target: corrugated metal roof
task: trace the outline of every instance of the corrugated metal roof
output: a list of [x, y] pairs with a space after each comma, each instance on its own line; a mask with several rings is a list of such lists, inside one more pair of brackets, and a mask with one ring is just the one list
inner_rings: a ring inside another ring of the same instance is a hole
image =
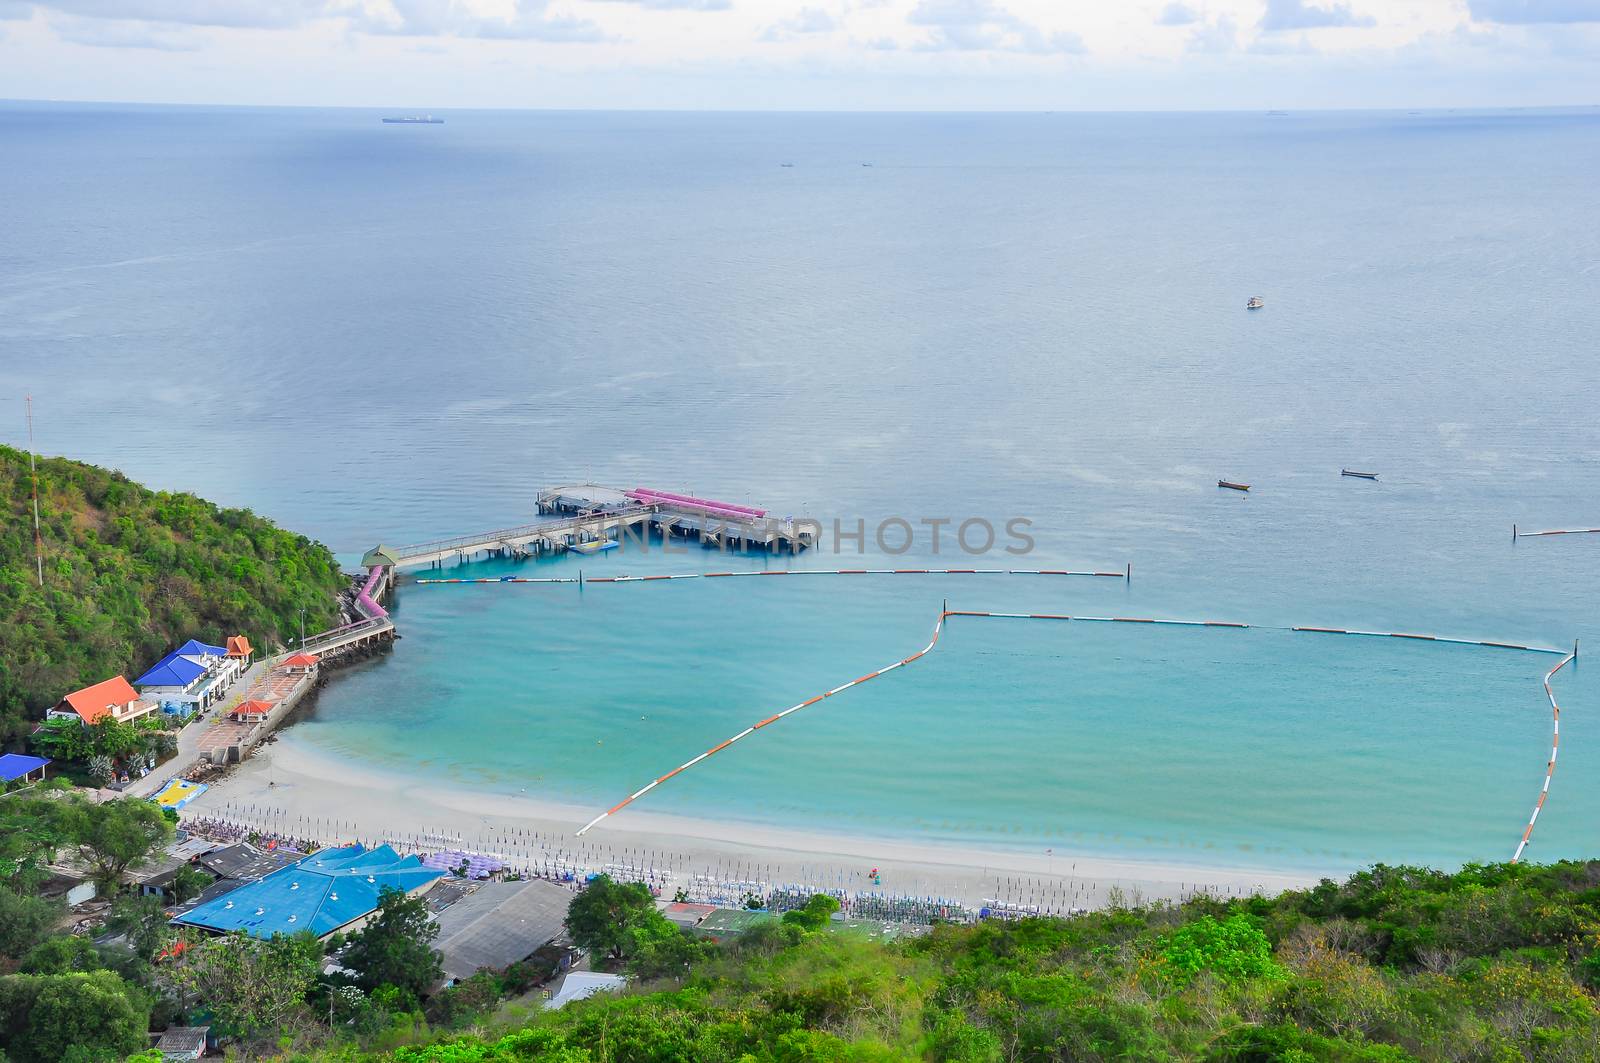
[[174, 653], [180, 655], [211, 656], [221, 657], [227, 655], [225, 647], [210, 645], [191, 639], [176, 649]]
[[50, 759], [40, 757], [13, 753], [0, 754], [0, 781], [13, 781], [50, 764]]
[[206, 668], [174, 652], [167, 655], [148, 671], [135, 680], [137, 686], [186, 687], [198, 679], [206, 675]]
[[440, 931], [434, 946], [440, 951], [445, 976], [455, 979], [465, 979], [481, 968], [502, 969], [527, 957], [561, 933], [567, 911], [575, 895], [564, 887], [538, 880], [486, 882], [435, 916]]
[[313, 854], [175, 918], [175, 922], [222, 932], [243, 931], [257, 937], [308, 930], [320, 938], [374, 911], [383, 888], [395, 888], [409, 893], [438, 879], [443, 873], [423, 867], [414, 855], [402, 858], [388, 844], [368, 850], [358, 844]]

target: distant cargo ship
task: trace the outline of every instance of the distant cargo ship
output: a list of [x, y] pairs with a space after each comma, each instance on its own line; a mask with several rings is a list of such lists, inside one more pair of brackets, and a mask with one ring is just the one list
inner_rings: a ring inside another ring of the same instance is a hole
[[383, 117], [382, 122], [388, 124], [444, 124], [444, 119], [435, 117], [431, 115], [415, 115], [409, 116]]

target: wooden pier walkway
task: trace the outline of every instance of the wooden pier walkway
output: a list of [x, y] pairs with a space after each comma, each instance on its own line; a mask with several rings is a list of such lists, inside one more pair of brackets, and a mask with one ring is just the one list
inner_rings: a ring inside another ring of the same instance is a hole
[[533, 523], [395, 548], [379, 547], [393, 568], [438, 565], [451, 560], [467, 561], [481, 554], [521, 557], [566, 550], [594, 540], [633, 537], [641, 541], [646, 533], [687, 538], [732, 549], [799, 552], [816, 544], [817, 529], [803, 521], [773, 518], [761, 509], [639, 488], [627, 490], [589, 483], [566, 485], [539, 493], [536, 510], [547, 518]]

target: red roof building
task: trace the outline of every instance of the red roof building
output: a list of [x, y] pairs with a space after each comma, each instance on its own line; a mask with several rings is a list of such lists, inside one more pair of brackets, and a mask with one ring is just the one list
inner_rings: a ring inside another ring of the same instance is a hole
[[286, 658], [281, 665], [289, 670], [308, 671], [316, 666], [321, 658], [315, 655], [306, 653], [298, 653]]
[[229, 711], [228, 715], [241, 720], [256, 721], [264, 720], [276, 706], [276, 702], [254, 699], [242, 702]]
[[242, 635], [237, 635], [226, 638], [226, 655], [230, 658], [238, 658], [248, 660], [253, 654], [253, 649], [247, 637]]
[[115, 677], [68, 694], [47, 714], [54, 717], [76, 717], [86, 726], [108, 716], [119, 721], [127, 722], [149, 714], [159, 707], [154, 701], [141, 701], [139, 695], [122, 675]]

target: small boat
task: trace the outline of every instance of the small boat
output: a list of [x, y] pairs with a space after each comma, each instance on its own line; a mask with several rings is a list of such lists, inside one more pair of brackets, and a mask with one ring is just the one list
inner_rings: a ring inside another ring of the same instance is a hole
[[579, 553], [590, 555], [617, 548], [620, 544], [616, 540], [606, 539], [595, 539], [575, 544], [570, 548]]
[[1264, 305], [1264, 300], [1258, 296], [1252, 296], [1247, 303], [1247, 309], [1253, 310], [1262, 308]]
[[1228, 481], [1219, 479], [1217, 482], [1218, 487], [1247, 493], [1250, 489], [1250, 485], [1242, 483]]
[[784, 162], [779, 164], [783, 168], [793, 168], [795, 164], [792, 162]]
[[1378, 474], [1370, 472], [1363, 472], [1346, 469], [1341, 469], [1341, 475], [1345, 477], [1359, 478], [1374, 481], [1378, 479]]
[[435, 117], [431, 115], [416, 115], [384, 117], [380, 120], [385, 124], [444, 124], [444, 119]]

